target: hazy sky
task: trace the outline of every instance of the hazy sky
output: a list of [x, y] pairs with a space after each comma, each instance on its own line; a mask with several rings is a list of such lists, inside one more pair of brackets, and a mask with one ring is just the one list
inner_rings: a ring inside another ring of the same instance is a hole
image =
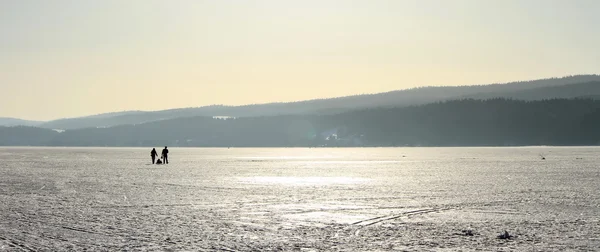
[[279, 101], [289, 101], [387, 91], [427, 85], [448, 85], [481, 84], [600, 72], [600, 14], [600, 0], [392, 0], [303, 0], [299, 1], [271, 0], [260, 1], [144, 0], [0, 0], [0, 116], [43, 120], [125, 110], [151, 110], [219, 104], [235, 105]]

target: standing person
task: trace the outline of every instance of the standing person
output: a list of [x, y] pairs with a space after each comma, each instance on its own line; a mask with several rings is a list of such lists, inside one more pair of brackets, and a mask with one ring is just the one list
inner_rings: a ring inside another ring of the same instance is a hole
[[168, 152], [169, 152], [167, 148], [167, 146], [165, 146], [165, 147], [162, 151], [163, 162], [164, 164], [168, 164]]
[[152, 164], [155, 164], [155, 159], [158, 154], [155, 149], [156, 148], [153, 148], [150, 154], [151, 154], [152, 162]]

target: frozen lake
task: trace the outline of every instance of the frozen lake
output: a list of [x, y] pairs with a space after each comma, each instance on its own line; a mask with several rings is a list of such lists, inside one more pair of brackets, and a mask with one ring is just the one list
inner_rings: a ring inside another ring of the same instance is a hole
[[[291, 251], [387, 251], [391, 250], [426, 251], [507, 251], [600, 250], [600, 147], [523, 147], [519, 148], [359, 148], [345, 149], [305, 148], [243, 149], [170, 149], [169, 165], [150, 165], [150, 148], [0, 148], [0, 250], [31, 251], [83, 250], [260, 251], [276, 250]], [[508, 240], [496, 239], [505, 230], [515, 237]], [[470, 229], [474, 236], [465, 235]]]

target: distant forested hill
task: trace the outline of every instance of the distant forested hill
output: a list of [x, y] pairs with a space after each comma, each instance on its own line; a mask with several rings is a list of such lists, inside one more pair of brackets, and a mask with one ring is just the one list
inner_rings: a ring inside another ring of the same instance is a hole
[[59, 136], [57, 132], [52, 130], [40, 128], [25, 126], [14, 126], [8, 127], [4, 126], [0, 126], [0, 146], [40, 146], [49, 145], [53, 141]]
[[594, 99], [600, 96], [600, 81], [590, 81], [592, 82], [587, 82], [555, 86], [541, 87], [516, 91], [507, 91], [480, 93], [466, 96], [462, 98], [482, 99], [501, 98], [506, 98], [529, 101], [534, 100], [539, 100], [555, 98], [592, 98]]
[[36, 126], [41, 124], [44, 122], [37, 121], [25, 120], [14, 118], [0, 117], [0, 126]]
[[478, 146], [533, 145], [597, 145], [600, 141], [600, 101], [591, 99], [556, 99], [536, 101], [525, 101], [505, 99], [476, 100], [465, 99], [399, 108], [372, 108], [331, 115], [293, 115], [262, 117], [247, 117], [226, 120], [209, 117], [186, 117], [132, 125], [125, 125], [106, 128], [91, 128], [70, 130], [60, 133], [39, 128], [19, 127], [0, 127], [0, 145], [104, 146], [164, 146], [248, 147], [327, 146]]
[[[40, 125], [40, 127], [52, 129], [73, 129], [91, 127], [108, 127], [118, 125], [146, 123], [146, 122], [184, 117], [203, 116], [221, 116], [248, 117], [282, 115], [308, 115], [312, 114], [321, 115], [334, 114], [359, 109], [382, 107], [401, 107], [425, 104], [440, 101], [467, 98], [483, 99], [501, 97], [530, 100], [557, 98], [572, 98], [571, 89], [577, 89], [572, 92], [585, 93], [589, 96], [600, 95], [598, 88], [600, 81], [600, 75], [580, 75], [570, 77], [487, 85], [448, 87], [426, 87], [375, 94], [368, 94], [326, 99], [321, 99], [295, 102], [281, 103], [257, 104], [241, 106], [226, 106], [218, 105], [194, 108], [185, 108], [151, 112], [133, 111], [87, 117], [55, 120]], [[568, 84], [587, 83], [586, 85], [574, 86]]]

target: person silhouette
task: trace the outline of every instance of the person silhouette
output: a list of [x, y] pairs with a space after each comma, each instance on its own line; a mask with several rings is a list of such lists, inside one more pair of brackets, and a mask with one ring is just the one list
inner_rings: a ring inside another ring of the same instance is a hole
[[167, 148], [167, 146], [164, 146], [166, 147], [162, 150], [162, 154], [163, 162], [164, 164], [168, 164], [168, 152], [169, 152]]
[[152, 159], [152, 164], [155, 164], [155, 159], [158, 154], [155, 149], [156, 148], [153, 148], [150, 154]]

